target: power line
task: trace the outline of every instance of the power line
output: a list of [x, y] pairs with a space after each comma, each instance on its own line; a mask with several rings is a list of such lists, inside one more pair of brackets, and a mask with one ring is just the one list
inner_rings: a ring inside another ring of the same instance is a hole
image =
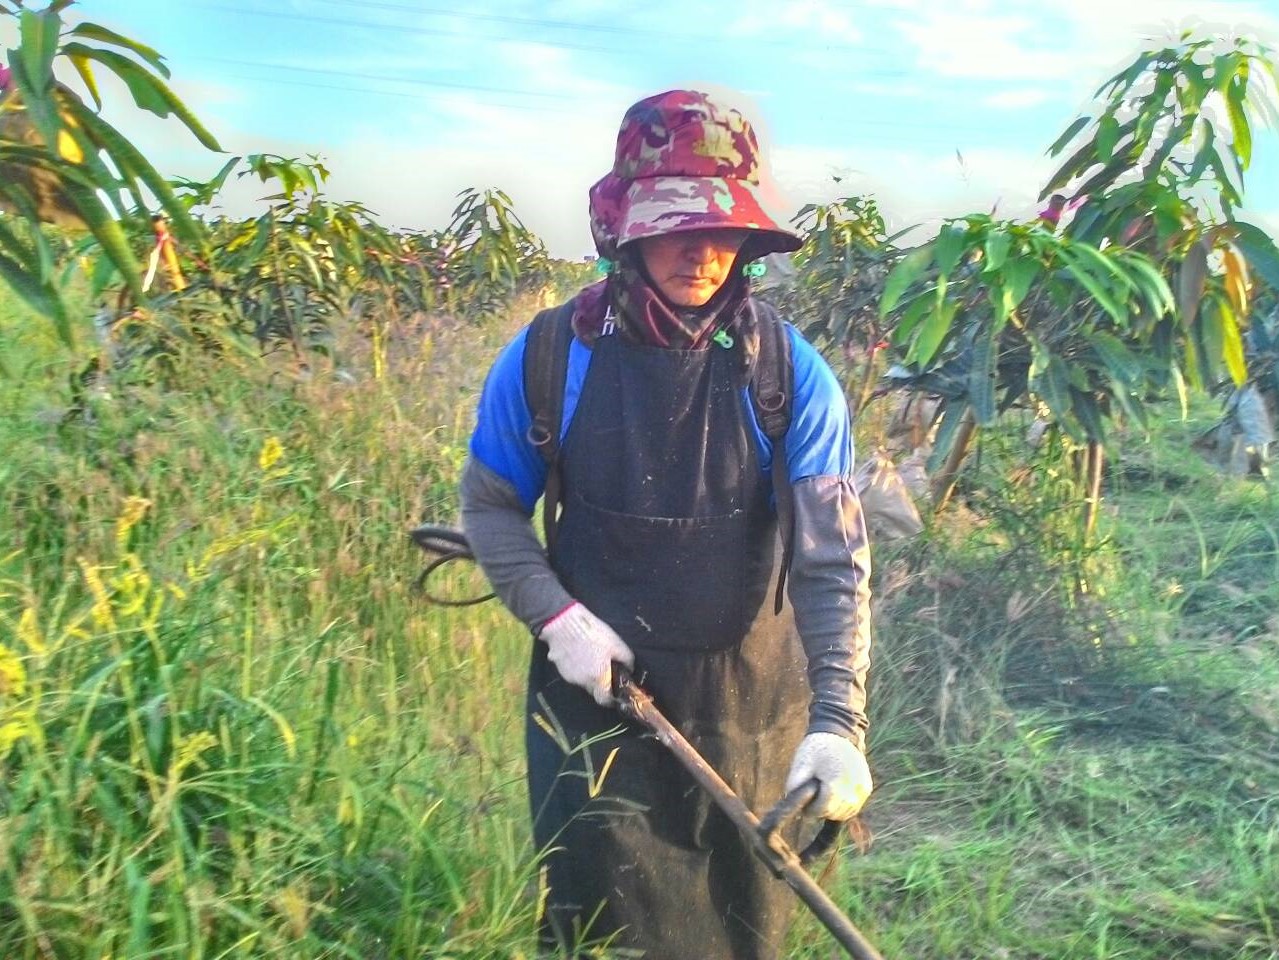
[[[409, 85], [508, 96], [536, 97], [544, 100], [568, 103], [579, 102], [579, 98], [564, 94], [494, 87], [401, 76], [395, 76], [247, 60], [201, 56], [194, 56], [189, 59], [263, 70], [285, 71]], [[377, 94], [413, 99], [414, 95], [364, 87], [338, 86], [272, 77], [269, 81], [328, 89]], [[919, 129], [921, 124], [905, 121], [859, 118], [844, 128], [851, 130], [859, 127], [872, 127], [888, 129]], [[949, 125], [929, 123], [928, 130], [978, 133], [986, 128], [980, 126]], [[538, 105], [535, 110], [567, 114], [577, 112]], [[927, 142], [950, 143], [954, 141], [944, 138], [933, 138]], [[244, 79], [262, 80], [258, 76]], [[526, 105], [524, 109], [535, 109]]]
[[[444, 94], [418, 93], [402, 93], [393, 91], [357, 86], [319, 83], [314, 81], [297, 80], [277, 77], [265, 78], [238, 73], [228, 72], [224, 76], [261, 83], [282, 84], [307, 88], [390, 97], [418, 102], [443, 100], [447, 99]], [[537, 108], [537, 114], [575, 115], [575, 111], [555, 107], [541, 106]], [[506, 106], [521, 108], [519, 104], [503, 103], [499, 101], [493, 101], [494, 106]], [[245, 60], [244, 65], [251, 68], [271, 65], [255, 64]], [[211, 58], [192, 58], [196, 59], [213, 59]]]
[[[641, 36], [659, 40], [703, 44], [724, 44], [732, 42], [733, 38], [723, 35], [689, 34], [561, 20], [463, 12], [455, 10], [423, 7], [371, 0], [317, 0], [323, 3], [349, 8], [385, 10], [429, 16], [439, 16], [474, 21], [504, 23], [526, 26], [608, 33], [629, 36]], [[835, 43], [812, 44], [793, 41], [753, 38], [747, 41], [753, 45], [782, 47], [807, 51], [830, 50], [887, 55], [883, 48], [861, 44]], [[904, 75], [909, 71], [893, 70], [883, 75]]]
[[[447, 38], [513, 42], [525, 42], [527, 37], [497, 36], [478, 36], [453, 31], [388, 23], [374, 23], [357, 19], [326, 17], [257, 9], [233, 8], [211, 3], [193, 3], [196, 7], [239, 16], [254, 16], [288, 20], [292, 22], [304, 22], [393, 33]], [[619, 49], [555, 41], [537, 41], [548, 46], [591, 52], [618, 53]]]
[[[538, 39], [534, 41], [525, 35], [486, 34], [482, 35], [422, 26], [372, 22], [356, 18], [328, 17], [270, 10], [234, 8], [214, 3], [192, 3], [195, 7], [242, 16], [255, 16], [384, 32], [480, 41], [521, 43], [532, 42], [545, 46], [581, 51], [611, 54], [633, 52], [635, 47], [602, 46], [556, 40]], [[574, 26], [565, 21], [544, 21], [531, 18], [500, 17], [496, 15], [454, 13], [436, 10], [419, 11], [402, 5], [372, 2], [360, 2], [359, 9], [376, 8], [408, 12], [420, 12], [463, 19], [508, 22], [519, 25], [557, 25]], [[695, 36], [611, 27], [599, 27], [604, 30], [622, 35], [637, 33], [660, 39], [666, 42], [685, 42], [701, 44], [726, 44], [726, 38], [701, 35]], [[818, 46], [771, 40], [751, 40], [750, 43], [788, 47], [799, 51], [818, 52], [834, 50], [883, 54], [878, 48], [837, 45]], [[879, 70], [860, 73], [862, 77], [899, 77], [908, 75], [909, 71], [899, 69]], [[322, 2], [334, 3], [340, 0], [321, 0]], [[586, 29], [597, 25], [577, 25]]]
[[470, 92], [494, 93], [565, 101], [575, 99], [566, 95], [537, 91], [495, 87], [401, 76], [392, 76], [352, 71], [345, 71], [328, 68], [315, 68], [289, 64], [281, 64], [207, 56], [194, 56], [189, 59], [232, 65], [291, 71], [367, 80], [460, 90]]

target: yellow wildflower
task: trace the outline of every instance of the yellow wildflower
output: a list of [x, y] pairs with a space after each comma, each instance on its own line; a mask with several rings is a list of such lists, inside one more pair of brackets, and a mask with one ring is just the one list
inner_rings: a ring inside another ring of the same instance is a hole
[[29, 605], [20, 616], [16, 632], [18, 638], [27, 649], [37, 654], [45, 654], [47, 650], [38, 622], [35, 608]]
[[92, 614], [96, 625], [101, 629], [114, 629], [115, 625], [110, 596], [99, 572], [99, 567], [90, 566], [83, 558], [77, 558], [87, 585], [94, 599]]
[[116, 540], [120, 549], [124, 551], [129, 532], [143, 517], [151, 506], [153, 502], [143, 497], [131, 496], [125, 499], [122, 512], [116, 523]]
[[268, 471], [284, 456], [284, 449], [278, 437], [273, 435], [266, 438], [259, 454], [259, 466], [262, 471]]
[[20, 698], [25, 695], [27, 680], [26, 672], [21, 659], [11, 650], [0, 643], [0, 697]]
[[177, 746], [177, 753], [171, 767], [170, 775], [173, 780], [180, 778], [185, 768], [199, 760], [201, 753], [219, 744], [215, 735], [208, 731], [201, 731], [181, 738]]
[[18, 741], [27, 738], [33, 738], [38, 731], [36, 724], [34, 711], [30, 709], [0, 711], [0, 760], [4, 760]]

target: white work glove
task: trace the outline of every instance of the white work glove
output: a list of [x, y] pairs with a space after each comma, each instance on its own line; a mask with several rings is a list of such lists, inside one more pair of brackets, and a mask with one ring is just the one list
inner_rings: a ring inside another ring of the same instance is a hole
[[588, 691], [600, 706], [609, 706], [614, 702], [611, 690], [613, 661], [620, 662], [629, 669], [634, 667], [634, 654], [615, 631], [579, 602], [575, 602], [545, 623], [538, 637], [547, 643], [550, 660], [565, 680]]
[[785, 784], [787, 794], [814, 778], [822, 784], [809, 812], [816, 816], [835, 821], [846, 821], [857, 814], [873, 790], [872, 776], [862, 752], [846, 737], [831, 733], [819, 732], [806, 735], [797, 749]]

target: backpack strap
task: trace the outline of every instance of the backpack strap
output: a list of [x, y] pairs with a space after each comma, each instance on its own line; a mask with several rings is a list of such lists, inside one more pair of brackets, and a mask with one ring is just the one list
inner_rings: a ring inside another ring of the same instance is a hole
[[530, 325], [523, 352], [523, 373], [525, 398], [532, 420], [527, 437], [537, 450], [548, 468], [543, 501], [543, 529], [548, 552], [554, 547], [561, 496], [561, 476], [559, 460], [559, 445], [570, 344], [573, 336], [572, 325], [575, 301], [571, 300], [561, 306], [540, 311]]
[[750, 386], [750, 395], [757, 421], [772, 446], [771, 476], [783, 552], [775, 598], [775, 614], [780, 613], [783, 605], [785, 583], [793, 555], [794, 525], [794, 499], [789, 477], [785, 438], [792, 419], [794, 382], [791, 342], [784, 323], [775, 310], [767, 303], [756, 301], [753, 305], [757, 313], [759, 337], [759, 353], [753, 368]]

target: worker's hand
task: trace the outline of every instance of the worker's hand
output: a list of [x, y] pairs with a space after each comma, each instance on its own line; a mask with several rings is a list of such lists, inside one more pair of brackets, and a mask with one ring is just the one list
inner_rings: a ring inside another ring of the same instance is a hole
[[609, 706], [614, 702], [611, 690], [612, 678], [612, 662], [617, 661], [633, 669], [635, 655], [615, 631], [579, 602], [574, 602], [542, 626], [539, 637], [548, 644], [550, 660], [565, 680], [588, 691], [600, 706]]
[[846, 737], [831, 733], [820, 732], [807, 734], [797, 749], [784, 787], [787, 794], [814, 778], [822, 784], [810, 812], [827, 820], [843, 821], [855, 816], [863, 806], [873, 789], [872, 777], [862, 752]]

